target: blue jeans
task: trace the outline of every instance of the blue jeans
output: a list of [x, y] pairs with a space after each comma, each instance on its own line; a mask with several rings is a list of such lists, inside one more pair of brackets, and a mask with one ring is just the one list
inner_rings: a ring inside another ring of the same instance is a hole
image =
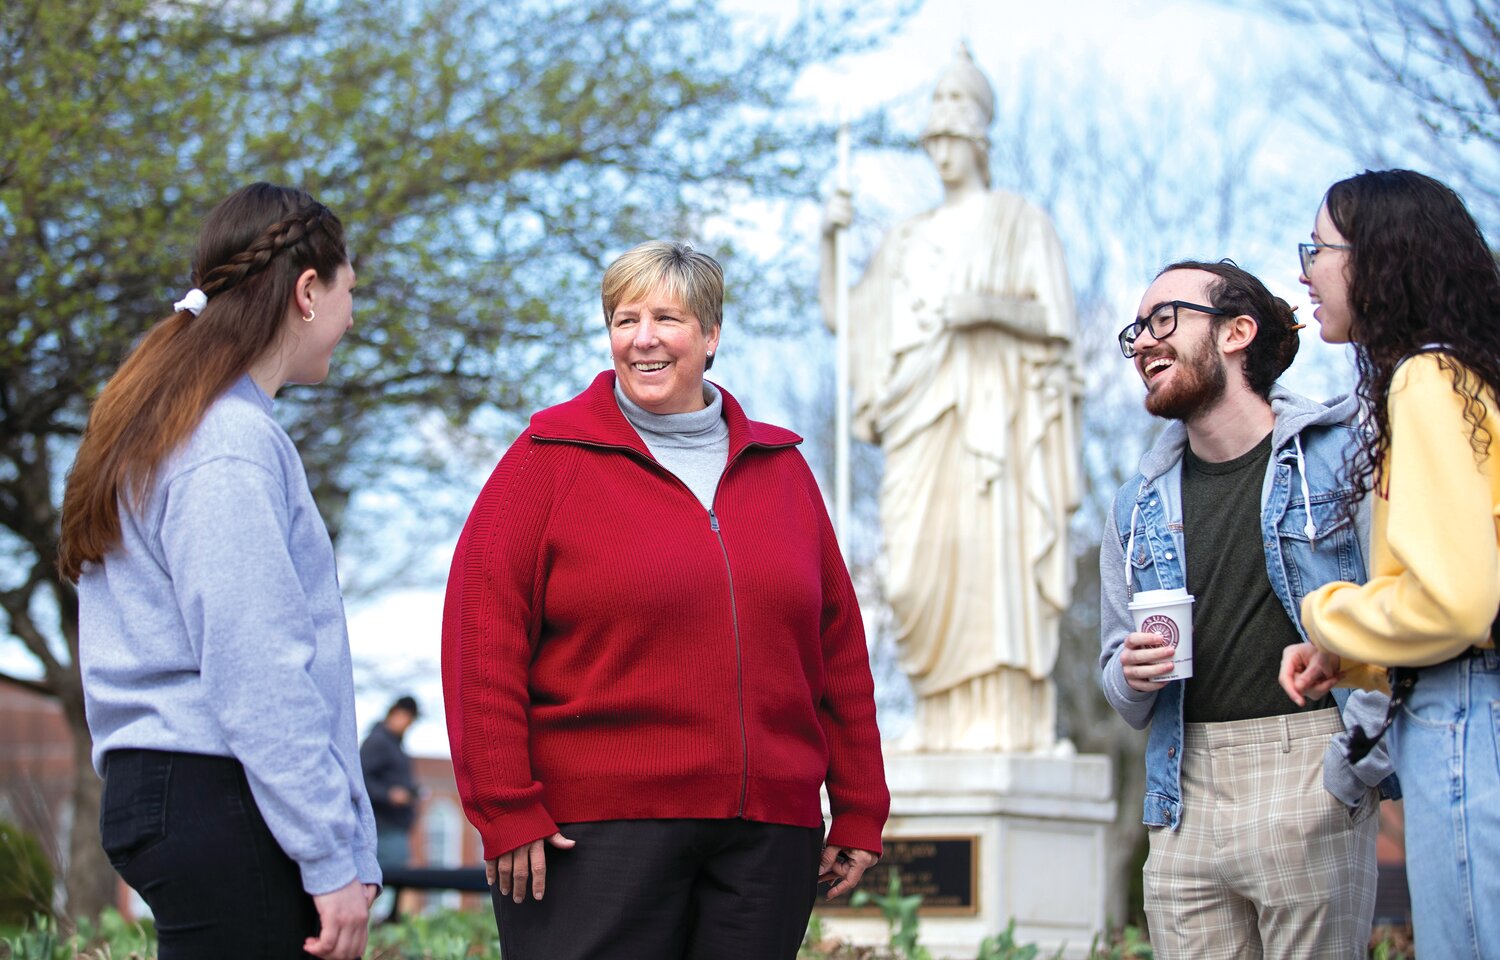
[[[410, 841], [408, 829], [392, 827], [382, 827], [377, 821], [377, 861], [383, 872], [410, 866]], [[371, 905], [371, 917], [391, 918], [395, 895], [391, 888], [386, 886]]]
[[410, 864], [410, 848], [409, 833], [407, 829], [381, 826], [377, 823], [377, 861], [382, 870], [405, 867]]
[[1500, 657], [1493, 649], [1421, 670], [1418, 681], [1391, 730], [1392, 751], [1404, 791], [1407, 868], [1418, 957], [1480, 959], [1500, 955], [1500, 758]]

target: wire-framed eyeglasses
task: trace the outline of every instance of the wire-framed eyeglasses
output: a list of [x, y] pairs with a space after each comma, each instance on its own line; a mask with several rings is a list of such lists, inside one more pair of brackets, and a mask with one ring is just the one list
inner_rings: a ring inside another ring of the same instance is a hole
[[1174, 332], [1177, 326], [1179, 309], [1189, 309], [1213, 316], [1225, 315], [1226, 311], [1213, 307], [1180, 300], [1175, 300], [1158, 305], [1147, 316], [1137, 318], [1118, 333], [1118, 343], [1125, 358], [1133, 358], [1136, 354], [1135, 343], [1139, 336], [1148, 331], [1158, 341], [1164, 340]]
[[1300, 265], [1303, 276], [1307, 276], [1310, 272], [1318, 250], [1323, 249], [1350, 250], [1351, 246], [1346, 244], [1308, 243], [1298, 243], [1298, 249]]

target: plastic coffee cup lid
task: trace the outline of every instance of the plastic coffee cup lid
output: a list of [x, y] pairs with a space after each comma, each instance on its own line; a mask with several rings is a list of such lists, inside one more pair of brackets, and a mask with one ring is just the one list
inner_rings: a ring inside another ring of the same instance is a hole
[[1195, 598], [1191, 595], [1180, 596], [1165, 598], [1152, 598], [1141, 600], [1133, 600], [1127, 605], [1132, 609], [1141, 609], [1174, 606], [1193, 602]]

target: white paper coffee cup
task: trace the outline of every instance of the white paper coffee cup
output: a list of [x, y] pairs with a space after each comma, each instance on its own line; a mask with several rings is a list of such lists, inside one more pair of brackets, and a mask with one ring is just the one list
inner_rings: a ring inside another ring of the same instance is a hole
[[1193, 677], [1192, 606], [1195, 598], [1182, 588], [1136, 592], [1127, 607], [1132, 614], [1137, 632], [1152, 633], [1164, 637], [1165, 645], [1174, 648], [1173, 671], [1157, 680], [1178, 680]]

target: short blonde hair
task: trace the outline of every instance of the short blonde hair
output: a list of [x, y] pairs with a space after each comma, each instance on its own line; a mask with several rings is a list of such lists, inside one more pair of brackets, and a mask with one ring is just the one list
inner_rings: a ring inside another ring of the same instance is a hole
[[722, 323], [723, 273], [721, 266], [712, 257], [694, 250], [688, 243], [665, 241], [649, 241], [633, 247], [611, 263], [605, 272], [602, 283], [602, 304], [606, 326], [610, 325], [614, 311], [620, 303], [643, 298], [661, 286], [697, 317], [705, 336], [710, 335]]

